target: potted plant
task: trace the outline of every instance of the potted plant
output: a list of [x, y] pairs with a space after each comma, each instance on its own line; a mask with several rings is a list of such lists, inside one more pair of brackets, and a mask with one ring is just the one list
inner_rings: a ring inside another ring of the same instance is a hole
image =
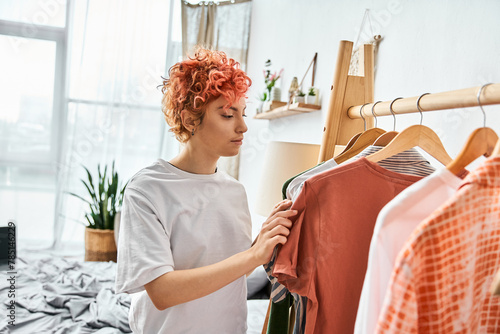
[[309, 104], [317, 104], [317, 93], [316, 88], [312, 87], [310, 87], [308, 93], [306, 97], [306, 103]]
[[[279, 73], [277, 72], [271, 73], [271, 70], [268, 69], [263, 71], [266, 90], [264, 93], [264, 95], [266, 99], [265, 101], [270, 100], [272, 100], [272, 90], [274, 86], [275, 88], [276, 81], [280, 78], [283, 73], [283, 69], [281, 69]], [[266, 67], [270, 67], [272, 64], [270, 59], [268, 59], [265, 64]]]
[[115, 165], [113, 160], [110, 175], [107, 174], [108, 166], [106, 165], [102, 173], [99, 163], [97, 167], [98, 178], [95, 179], [87, 168], [83, 166], [87, 174], [87, 180], [81, 179], [89, 195], [89, 199], [70, 192], [69, 194], [82, 200], [89, 205], [89, 211], [85, 215], [87, 222], [85, 232], [85, 261], [116, 261], [117, 254], [117, 250], [114, 233], [115, 217], [118, 215], [122, 205], [124, 192], [128, 182], [120, 189], [118, 173], [115, 170]]
[[305, 103], [305, 93], [300, 90], [299, 89], [297, 93], [294, 97], [294, 103]]

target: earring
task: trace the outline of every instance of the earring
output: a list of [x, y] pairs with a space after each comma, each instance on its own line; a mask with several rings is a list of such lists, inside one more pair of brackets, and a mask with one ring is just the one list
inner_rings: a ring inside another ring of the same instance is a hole
[[194, 136], [194, 129], [192, 129], [191, 135]]

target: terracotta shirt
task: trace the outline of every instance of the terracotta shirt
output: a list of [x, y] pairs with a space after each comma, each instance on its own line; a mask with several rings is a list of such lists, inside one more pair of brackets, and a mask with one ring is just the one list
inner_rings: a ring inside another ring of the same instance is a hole
[[422, 178], [389, 171], [362, 157], [355, 161], [344, 164], [308, 179], [292, 208], [298, 210], [297, 218], [294, 222], [287, 242], [279, 251], [274, 268], [273, 275], [291, 291], [307, 298], [307, 306], [306, 333], [352, 333], [367, 263], [369, 246], [377, 215], [384, 205], [396, 196], [401, 191]]
[[438, 171], [407, 188], [387, 204], [378, 215], [370, 245], [368, 265], [364, 281], [356, 319], [355, 334], [374, 333], [397, 256], [416, 227], [445, 202], [453, 197], [462, 182], [462, 178], [455, 175], [443, 167]]
[[456, 194], [439, 208], [414, 231], [398, 256], [384, 303], [377, 327], [377, 333], [498, 333], [500, 326], [500, 299], [492, 296], [488, 290], [496, 272], [500, 267], [500, 158], [493, 158], [484, 161], [477, 169], [466, 177]]

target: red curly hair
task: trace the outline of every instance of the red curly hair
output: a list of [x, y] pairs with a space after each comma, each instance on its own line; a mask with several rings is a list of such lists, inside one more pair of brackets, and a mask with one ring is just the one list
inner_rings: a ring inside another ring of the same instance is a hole
[[251, 84], [251, 80], [244, 71], [240, 69], [240, 64], [233, 59], [227, 57], [224, 52], [198, 48], [194, 56], [172, 66], [169, 71], [169, 78], [164, 80], [162, 90], [163, 95], [162, 102], [162, 111], [168, 124], [178, 140], [185, 143], [190, 137], [190, 132], [184, 127], [181, 117], [182, 110], [187, 110], [192, 113], [195, 119], [202, 121], [206, 111], [206, 104], [222, 96], [229, 102], [223, 108], [228, 108], [242, 97], [247, 97], [246, 93]]

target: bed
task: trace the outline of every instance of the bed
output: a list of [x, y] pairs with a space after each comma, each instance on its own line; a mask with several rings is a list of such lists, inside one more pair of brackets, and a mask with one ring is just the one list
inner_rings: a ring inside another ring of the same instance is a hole
[[[116, 262], [86, 262], [72, 258], [67, 258], [48, 253], [32, 252], [19, 252], [14, 270], [10, 270], [4, 263], [0, 268], [2, 273], [0, 288], [5, 316], [0, 317], [0, 333], [12, 333], [31, 334], [35, 333], [78, 334], [92, 333], [109, 334], [131, 333], [128, 323], [128, 312], [131, 298], [126, 294], [115, 294], [114, 286]], [[248, 321], [248, 334], [261, 333], [268, 304], [266, 282], [262, 280], [262, 274], [259, 269], [249, 280]]]

